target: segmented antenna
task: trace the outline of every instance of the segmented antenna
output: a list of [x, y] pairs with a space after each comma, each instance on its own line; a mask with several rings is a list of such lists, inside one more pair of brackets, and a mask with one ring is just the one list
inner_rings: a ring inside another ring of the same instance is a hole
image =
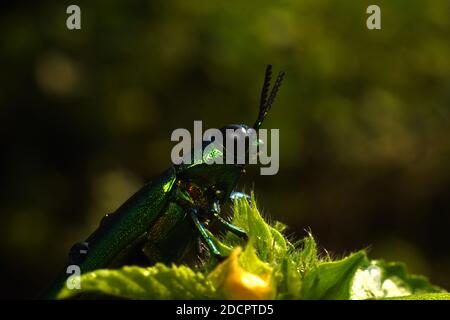
[[261, 111], [263, 110], [263, 108], [267, 101], [268, 93], [270, 86], [271, 79], [272, 73], [272, 65], [267, 65], [265, 73], [265, 76], [263, 85], [261, 93], [260, 103], [260, 107], [258, 119], [261, 115]]
[[269, 97], [268, 96], [272, 72], [272, 66], [268, 65], [266, 68], [265, 77], [261, 93], [260, 108], [258, 117], [253, 127], [256, 131], [259, 129], [274, 101], [278, 91], [280, 87], [285, 74], [284, 72], [280, 72], [278, 75]]

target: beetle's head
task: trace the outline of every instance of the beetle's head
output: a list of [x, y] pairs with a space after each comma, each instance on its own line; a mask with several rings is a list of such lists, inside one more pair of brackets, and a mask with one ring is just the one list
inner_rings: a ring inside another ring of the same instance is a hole
[[[263, 142], [257, 137], [257, 133], [272, 106], [284, 76], [284, 72], [279, 73], [269, 96], [270, 83], [272, 74], [272, 67], [268, 64], [265, 74], [264, 83], [262, 89], [258, 116], [253, 126], [251, 127], [244, 124], [233, 124], [225, 126], [220, 129], [220, 139], [213, 135], [210, 137], [209, 141], [203, 143], [201, 147], [201, 156], [196, 159], [192, 154], [193, 164], [189, 165], [184, 165], [183, 169], [180, 173], [185, 179], [197, 181], [203, 185], [207, 186], [211, 186], [222, 191], [224, 195], [229, 195], [236, 185], [240, 176], [244, 171], [245, 164], [249, 163], [257, 157], [258, 148]], [[222, 158], [222, 163], [217, 163], [217, 158]]]

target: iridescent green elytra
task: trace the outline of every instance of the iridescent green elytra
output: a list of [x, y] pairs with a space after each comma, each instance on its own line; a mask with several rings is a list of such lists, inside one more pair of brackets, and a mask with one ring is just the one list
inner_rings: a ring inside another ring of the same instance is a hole
[[[239, 178], [244, 170], [244, 165], [236, 164], [206, 164], [203, 159], [195, 159], [192, 164], [174, 165], [153, 181], [144, 186], [113, 213], [105, 216], [97, 229], [86, 241], [74, 245], [70, 251], [68, 266], [73, 265], [78, 266], [82, 274], [99, 268], [116, 267], [126, 264], [140, 263], [149, 264], [156, 262], [181, 262], [194, 246], [200, 238], [216, 259], [224, 258], [206, 231], [209, 221], [214, 220], [220, 225], [242, 238], [246, 237], [245, 232], [227, 221], [220, 214], [221, 207], [229, 199], [243, 194], [233, 192]], [[269, 96], [268, 94], [271, 77], [271, 65], [266, 70], [261, 97], [259, 115], [252, 129], [258, 130], [271, 107], [284, 75], [283, 71], [279, 74]], [[53, 299], [71, 274], [67, 274], [65, 269], [43, 297]], [[226, 152], [224, 146], [216, 146], [209, 151], [209, 157], [213, 158]], [[228, 125], [220, 130], [224, 133], [227, 128], [248, 131], [250, 127], [243, 125]], [[203, 149], [209, 144], [204, 144]]]

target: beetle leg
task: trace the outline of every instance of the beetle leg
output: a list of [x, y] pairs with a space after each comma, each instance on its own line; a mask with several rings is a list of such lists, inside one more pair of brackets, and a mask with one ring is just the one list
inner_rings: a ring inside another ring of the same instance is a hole
[[200, 237], [197, 237], [195, 241], [196, 243], [195, 242], [197, 252], [199, 253], [197, 254], [201, 254], [203, 251], [202, 242]]
[[226, 258], [227, 257], [220, 253], [216, 246], [207, 232], [203, 224], [199, 220], [197, 216], [197, 213], [195, 209], [193, 209], [189, 211], [190, 216], [194, 224], [198, 230], [199, 232], [201, 237], [204, 241], [208, 247], [211, 253], [216, 259], [220, 261]]
[[229, 231], [241, 238], [242, 238], [246, 240], [248, 239], [246, 232], [242, 229], [234, 225], [226, 220], [221, 216], [220, 215], [220, 205], [218, 202], [214, 202], [211, 209], [212, 216], [224, 227]]

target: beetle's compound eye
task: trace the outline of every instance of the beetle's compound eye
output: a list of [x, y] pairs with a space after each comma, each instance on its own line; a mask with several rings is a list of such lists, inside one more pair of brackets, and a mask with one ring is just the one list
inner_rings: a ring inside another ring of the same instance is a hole
[[225, 136], [225, 138], [233, 140], [240, 140], [244, 139], [250, 135], [254, 129], [250, 128], [247, 126], [243, 124], [231, 124], [233, 125], [228, 125], [222, 128], [221, 130], [222, 132]]
[[228, 153], [232, 152], [231, 158], [233, 158], [235, 164], [246, 164], [249, 157], [249, 150], [252, 154], [256, 153], [257, 139], [257, 135], [254, 129], [242, 124], [243, 125], [229, 125], [222, 128], [221, 130], [225, 138], [224, 144], [225, 143], [227, 155], [227, 160], [230, 156]]

